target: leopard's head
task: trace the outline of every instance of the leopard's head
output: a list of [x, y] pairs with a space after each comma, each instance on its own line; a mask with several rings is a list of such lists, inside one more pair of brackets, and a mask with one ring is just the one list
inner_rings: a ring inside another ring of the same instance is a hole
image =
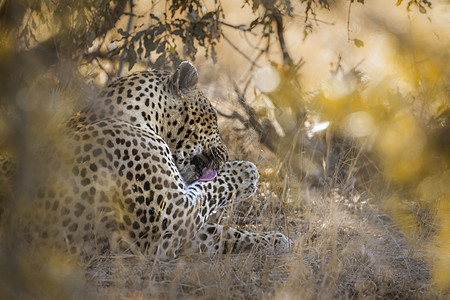
[[222, 140], [218, 130], [217, 119], [217, 112], [205, 95], [199, 90], [195, 88], [198, 80], [198, 76], [196, 68], [188, 62], [182, 62], [175, 73], [168, 80], [168, 85], [170, 93], [177, 99], [176, 112], [172, 121], [171, 125], [175, 124], [169, 133], [170, 139], [174, 142], [171, 148], [175, 161], [180, 172], [186, 183], [189, 184], [196, 180], [201, 176], [204, 169], [213, 169], [219, 172], [222, 166], [228, 159], [228, 151]]

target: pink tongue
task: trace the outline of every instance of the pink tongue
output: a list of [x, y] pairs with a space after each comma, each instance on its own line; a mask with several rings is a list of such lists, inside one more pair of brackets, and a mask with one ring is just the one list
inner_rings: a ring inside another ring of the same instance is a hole
[[215, 179], [217, 175], [217, 171], [212, 169], [204, 169], [202, 174], [198, 180], [199, 181], [209, 181]]

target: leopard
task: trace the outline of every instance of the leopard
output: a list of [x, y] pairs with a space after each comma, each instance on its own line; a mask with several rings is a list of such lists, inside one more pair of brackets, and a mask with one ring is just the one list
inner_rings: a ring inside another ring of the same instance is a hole
[[26, 235], [31, 240], [40, 240], [89, 255], [106, 250], [139, 252], [163, 260], [171, 260], [180, 256], [198, 253], [213, 254], [239, 253], [256, 249], [279, 253], [288, 252], [292, 242], [288, 237], [279, 231], [257, 233], [208, 221], [209, 217], [215, 212], [256, 194], [259, 177], [258, 169], [252, 162], [229, 160], [229, 154], [218, 130], [217, 111], [198, 85], [198, 71], [189, 61], [182, 61], [174, 72], [153, 69], [135, 72], [111, 82], [95, 99], [61, 125], [59, 129], [64, 132], [59, 142], [58, 154], [47, 151], [46, 155], [50, 157], [46, 165], [45, 178], [35, 184], [35, 198], [27, 215]]

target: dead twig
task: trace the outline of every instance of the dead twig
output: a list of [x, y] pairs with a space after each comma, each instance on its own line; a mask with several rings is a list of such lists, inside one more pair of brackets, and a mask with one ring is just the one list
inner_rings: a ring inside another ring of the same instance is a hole
[[[234, 25], [227, 23], [223, 21], [220, 21], [220, 24], [231, 28], [241, 30], [239, 31], [244, 31], [252, 33], [251, 30], [254, 28], [246, 25]], [[253, 33], [255, 36], [256, 34]]]
[[235, 119], [241, 122], [245, 127], [247, 130], [249, 127], [249, 123], [247, 119], [245, 119], [242, 115], [237, 112], [233, 112], [233, 113], [229, 115], [219, 111], [218, 112], [219, 115], [228, 119]]
[[259, 135], [260, 141], [263, 144], [270, 150], [275, 153], [276, 147], [269, 137], [268, 132], [269, 134], [269, 128], [265, 128], [258, 120], [254, 111], [247, 103], [244, 94], [240, 90], [236, 83], [233, 80], [233, 87], [238, 99], [239, 104], [241, 105], [247, 115], [248, 119], [248, 123], [257, 133]]
[[288, 51], [284, 37], [284, 30], [282, 14], [281, 13], [277, 8], [273, 7], [271, 10], [272, 12], [270, 15], [273, 20], [275, 21], [277, 29], [277, 34], [279, 42], [283, 57], [283, 60], [284, 64], [291, 65], [292, 63], [292, 59]]
[[234, 49], [239, 53], [246, 59], [251, 63], [257, 66], [258, 67], [260, 67], [260, 65], [259, 65], [247, 55], [235, 45], [234, 44], [225, 34], [222, 34], [223, 37], [230, 45]]

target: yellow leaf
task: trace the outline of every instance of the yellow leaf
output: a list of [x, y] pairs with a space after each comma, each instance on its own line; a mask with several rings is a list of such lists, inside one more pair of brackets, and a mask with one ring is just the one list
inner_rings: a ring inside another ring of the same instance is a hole
[[356, 47], [361, 48], [359, 47], [364, 47], [364, 42], [361, 40], [357, 39], [353, 39], [354, 44], [355, 42]]

